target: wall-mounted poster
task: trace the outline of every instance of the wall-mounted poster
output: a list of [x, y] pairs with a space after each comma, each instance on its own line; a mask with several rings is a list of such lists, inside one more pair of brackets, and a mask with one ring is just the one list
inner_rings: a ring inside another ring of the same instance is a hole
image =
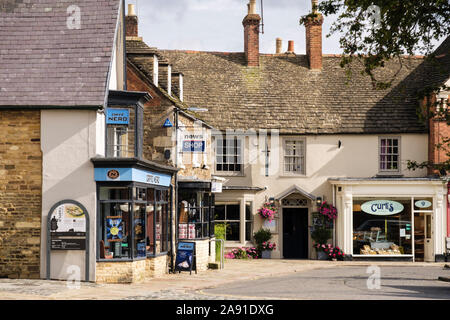
[[110, 242], [121, 242], [123, 237], [123, 230], [122, 217], [107, 217], [106, 221], [107, 237], [107, 241]]
[[50, 218], [49, 222], [50, 226], [51, 246], [51, 250], [85, 250], [86, 234], [86, 214], [81, 207], [73, 203], [62, 203], [55, 208], [50, 214]]

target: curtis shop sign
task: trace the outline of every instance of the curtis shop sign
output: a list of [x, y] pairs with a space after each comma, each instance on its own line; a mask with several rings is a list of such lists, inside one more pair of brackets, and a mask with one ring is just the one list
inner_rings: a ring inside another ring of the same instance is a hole
[[395, 201], [385, 200], [376, 200], [372, 201], [366, 202], [361, 205], [361, 210], [369, 214], [374, 215], [379, 215], [383, 216], [388, 215], [393, 215], [399, 213], [403, 211], [404, 207], [401, 203]]

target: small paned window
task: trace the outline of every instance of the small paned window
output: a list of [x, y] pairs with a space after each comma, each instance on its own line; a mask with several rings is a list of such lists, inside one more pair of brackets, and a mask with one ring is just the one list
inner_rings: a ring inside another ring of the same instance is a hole
[[305, 174], [305, 140], [285, 140], [284, 147], [284, 170], [286, 173], [299, 174]]
[[242, 156], [243, 155], [242, 148], [242, 140], [236, 137], [229, 139], [216, 139], [216, 171], [221, 172], [242, 172], [242, 165], [243, 161]]
[[379, 153], [379, 168], [380, 172], [400, 172], [400, 138], [380, 138], [379, 143], [380, 152]]

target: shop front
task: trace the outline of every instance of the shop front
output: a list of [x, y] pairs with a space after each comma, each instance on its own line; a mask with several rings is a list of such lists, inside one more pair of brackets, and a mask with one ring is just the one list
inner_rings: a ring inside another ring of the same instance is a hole
[[338, 211], [336, 244], [342, 248], [349, 259], [358, 260], [367, 260], [371, 259], [390, 260], [423, 261], [428, 262], [443, 261], [445, 250], [446, 214], [445, 187], [441, 179], [421, 178], [374, 178], [364, 179], [338, 178], [329, 180], [333, 186]]
[[170, 253], [173, 247], [171, 232], [172, 204], [172, 174], [176, 171], [172, 168], [161, 166], [147, 161], [117, 160], [98, 159], [93, 161], [95, 168], [95, 180], [97, 184], [97, 227], [96, 282], [138, 282], [150, 277], [156, 276], [167, 272], [170, 264]]
[[196, 248], [196, 262], [195, 269], [201, 271], [208, 269], [208, 264], [215, 261], [214, 223], [214, 212], [215, 196], [211, 186], [211, 181], [205, 181], [184, 179], [181, 176], [178, 185], [178, 193], [177, 238], [178, 242], [195, 242]]

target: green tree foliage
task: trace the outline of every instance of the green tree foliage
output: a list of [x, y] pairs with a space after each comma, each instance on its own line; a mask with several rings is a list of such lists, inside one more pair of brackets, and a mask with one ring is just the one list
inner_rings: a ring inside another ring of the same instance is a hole
[[[374, 71], [378, 68], [384, 66], [386, 61], [397, 58], [401, 63], [400, 56], [405, 55], [412, 55], [419, 52], [430, 57], [433, 50], [434, 42], [450, 34], [450, 4], [448, 0], [407, 1], [403, 0], [324, 0], [319, 3], [318, 11], [325, 16], [336, 15], [337, 19], [332, 25], [330, 35], [336, 33], [340, 34], [340, 44], [344, 55], [341, 63], [343, 67], [348, 66], [355, 58], [363, 63], [363, 73], [370, 76], [375, 87], [381, 89], [389, 87], [394, 79], [376, 79]], [[299, 22], [304, 23], [307, 19], [316, 17], [318, 13], [314, 12], [301, 18]]]

